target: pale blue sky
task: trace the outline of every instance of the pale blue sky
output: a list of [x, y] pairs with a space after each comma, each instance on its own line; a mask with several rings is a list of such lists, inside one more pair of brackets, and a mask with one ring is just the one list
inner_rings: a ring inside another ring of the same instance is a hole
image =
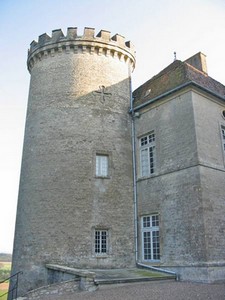
[[66, 33], [67, 27], [78, 27], [78, 32], [82, 35], [84, 26], [96, 28], [96, 34], [102, 29], [111, 31], [112, 35], [118, 33], [124, 36], [136, 46], [137, 60], [136, 69], [133, 74], [133, 88], [137, 87], [152, 77], [173, 61], [173, 52], [177, 51], [177, 59], [184, 60], [200, 51], [207, 55], [208, 69], [209, 75], [225, 85], [225, 0], [219, 0], [103, 0], [0, 0], [0, 34], [1, 38], [0, 49], [0, 135], [1, 141], [0, 156], [0, 251], [11, 252], [14, 230], [17, 199], [25, 118], [29, 84], [29, 74], [26, 67], [27, 50], [31, 42], [44, 32], [51, 34], [52, 30], [60, 28]]

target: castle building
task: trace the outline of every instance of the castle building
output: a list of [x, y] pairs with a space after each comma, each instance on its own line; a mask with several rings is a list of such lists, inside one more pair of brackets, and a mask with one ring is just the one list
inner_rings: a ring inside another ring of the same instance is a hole
[[225, 177], [225, 86], [208, 76], [205, 56], [200, 52], [184, 62], [176, 60], [164, 70], [134, 91], [132, 96], [130, 77], [135, 65], [135, 54], [133, 46], [120, 35], [110, 36], [110, 32], [101, 30], [95, 37], [94, 29], [85, 27], [83, 36], [77, 36], [77, 28], [68, 28], [66, 37], [61, 30], [54, 30], [50, 38], [46, 33], [40, 36], [38, 42], [32, 41], [28, 56], [28, 66], [31, 76], [24, 143], [14, 245], [12, 274], [22, 270], [20, 294], [48, 283], [46, 264], [52, 263], [81, 268], [125, 268], [141, 264], [158, 267], [176, 272], [181, 280], [211, 282], [222, 281], [225, 277], [224, 235], [225, 195], [224, 183]]
[[225, 190], [224, 186], [225, 174], [225, 86], [208, 76], [205, 55], [201, 53], [197, 54], [183, 62], [176, 60], [162, 71], [133, 92], [134, 100], [133, 113], [135, 125], [135, 133], [137, 176], [138, 238], [138, 260], [157, 264], [161, 267], [175, 271], [182, 280], [189, 280], [207, 282], [213, 282], [225, 280], [225, 241], [224, 237], [225, 229]]

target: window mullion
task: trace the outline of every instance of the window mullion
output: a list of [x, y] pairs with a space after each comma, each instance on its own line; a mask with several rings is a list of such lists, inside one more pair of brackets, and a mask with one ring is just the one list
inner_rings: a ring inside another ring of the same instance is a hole
[[100, 231], [100, 253], [102, 253], [102, 231]]
[[153, 232], [151, 229], [150, 236], [151, 236], [150, 241], [151, 257], [151, 260], [153, 260]]

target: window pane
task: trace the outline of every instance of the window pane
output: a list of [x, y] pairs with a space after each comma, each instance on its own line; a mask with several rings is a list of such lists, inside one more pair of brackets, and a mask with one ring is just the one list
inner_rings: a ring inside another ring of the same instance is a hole
[[224, 140], [225, 138], [225, 129], [222, 128], [222, 136]]
[[152, 233], [153, 249], [153, 259], [159, 259], [159, 231], [153, 231]]
[[153, 133], [149, 135], [149, 143], [153, 143], [151, 142], [155, 141], [155, 137], [154, 133]]
[[147, 136], [142, 138], [141, 139], [141, 146], [146, 145], [148, 142]]
[[100, 231], [96, 231], [95, 234], [95, 253], [100, 253]]
[[154, 173], [155, 171], [155, 135], [156, 134], [152, 133], [140, 139], [140, 160], [141, 176], [148, 176]]
[[154, 147], [149, 147], [149, 153], [150, 167], [150, 174], [153, 174], [154, 172]]
[[149, 232], [144, 232], [144, 259], [147, 260], [151, 259], [151, 233]]
[[148, 148], [145, 149], [141, 150], [141, 164], [142, 176], [147, 176], [149, 173], [148, 169], [149, 170], [148, 154]]
[[106, 253], [107, 251], [107, 243], [106, 239], [107, 235], [106, 236], [106, 231], [102, 231], [102, 236], [101, 251], [102, 253]]
[[108, 176], [108, 156], [104, 155], [96, 155], [96, 176], [101, 176], [105, 177]]
[[159, 226], [159, 222], [158, 215], [152, 215], [152, 225], [153, 227], [158, 226]]
[[150, 227], [150, 218], [148, 215], [147, 217], [143, 217], [143, 227]]

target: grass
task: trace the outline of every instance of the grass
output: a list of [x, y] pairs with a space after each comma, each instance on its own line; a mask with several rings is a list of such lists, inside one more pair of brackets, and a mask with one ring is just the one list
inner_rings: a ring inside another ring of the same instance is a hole
[[[7, 294], [3, 296], [2, 295], [7, 292], [7, 290], [0, 290], [0, 296], [1, 298], [0, 298], [1, 300], [7, 300]], [[2, 296], [2, 297], [1, 297]]]
[[138, 275], [145, 277], [155, 277], [153, 278], [162, 277], [168, 277], [168, 274], [167, 274], [160, 272], [152, 271], [143, 269], [139, 269], [135, 271]]
[[[10, 276], [11, 264], [11, 262], [6, 262], [0, 261], [0, 282], [3, 281]], [[4, 284], [0, 284], [0, 300], [6, 300], [7, 298], [7, 293], [5, 296], [1, 296], [8, 291], [8, 284], [6, 281]]]
[[0, 269], [9, 270], [11, 270], [11, 262], [4, 262], [0, 261]]

